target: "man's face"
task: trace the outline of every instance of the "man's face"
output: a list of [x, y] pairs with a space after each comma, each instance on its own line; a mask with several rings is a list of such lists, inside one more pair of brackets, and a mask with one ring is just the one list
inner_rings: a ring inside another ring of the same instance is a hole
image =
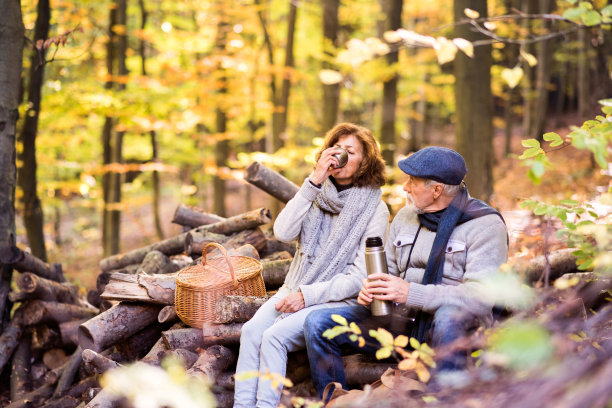
[[407, 194], [408, 205], [411, 202], [416, 208], [418, 213], [427, 212], [428, 208], [434, 203], [434, 192], [435, 184], [428, 186], [425, 183], [425, 179], [409, 176], [403, 187]]

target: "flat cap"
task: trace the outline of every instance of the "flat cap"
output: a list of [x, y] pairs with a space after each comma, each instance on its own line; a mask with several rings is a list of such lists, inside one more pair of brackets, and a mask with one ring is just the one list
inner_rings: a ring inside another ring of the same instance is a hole
[[406, 174], [416, 177], [434, 180], [446, 184], [453, 185], [457, 185], [461, 183], [467, 172], [467, 168], [464, 159], [460, 154], [453, 150], [448, 148], [431, 146], [424, 148], [414, 153], [408, 157], [399, 161], [398, 166]]

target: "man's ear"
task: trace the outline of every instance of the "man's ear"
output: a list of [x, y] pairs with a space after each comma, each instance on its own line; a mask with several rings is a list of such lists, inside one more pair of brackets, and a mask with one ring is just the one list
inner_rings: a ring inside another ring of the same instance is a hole
[[434, 187], [434, 199], [435, 199], [439, 198], [442, 193], [443, 189], [443, 186], [440, 184], [436, 184]]

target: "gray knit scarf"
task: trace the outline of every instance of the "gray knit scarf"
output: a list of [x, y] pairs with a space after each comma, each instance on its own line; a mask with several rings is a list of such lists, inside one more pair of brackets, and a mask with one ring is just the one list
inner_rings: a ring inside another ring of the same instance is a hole
[[[300, 240], [303, 254], [309, 257], [313, 256], [318, 243], [321, 241], [323, 250], [319, 253], [309, 269], [303, 273], [299, 280], [298, 285], [330, 280], [333, 275], [344, 273], [348, 266], [347, 258], [354, 253], [359, 246], [361, 237], [380, 202], [382, 193], [380, 188], [364, 187], [353, 187], [339, 193], [329, 178], [322, 184], [322, 191], [317, 195], [304, 220]], [[334, 223], [332, 228], [323, 228], [324, 213], [339, 214]]]

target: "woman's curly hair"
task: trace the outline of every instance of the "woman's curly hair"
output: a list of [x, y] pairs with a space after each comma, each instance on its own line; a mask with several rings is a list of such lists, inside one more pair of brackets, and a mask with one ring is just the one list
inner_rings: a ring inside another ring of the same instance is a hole
[[323, 151], [335, 145], [341, 137], [352, 135], [356, 137], [361, 143], [363, 151], [363, 158], [359, 168], [353, 178], [353, 185], [360, 187], [364, 186], [379, 187], [386, 183], [385, 164], [378, 145], [371, 131], [364, 127], [351, 123], [346, 122], [338, 124], [326, 133], [323, 145], [316, 154], [317, 163]]

